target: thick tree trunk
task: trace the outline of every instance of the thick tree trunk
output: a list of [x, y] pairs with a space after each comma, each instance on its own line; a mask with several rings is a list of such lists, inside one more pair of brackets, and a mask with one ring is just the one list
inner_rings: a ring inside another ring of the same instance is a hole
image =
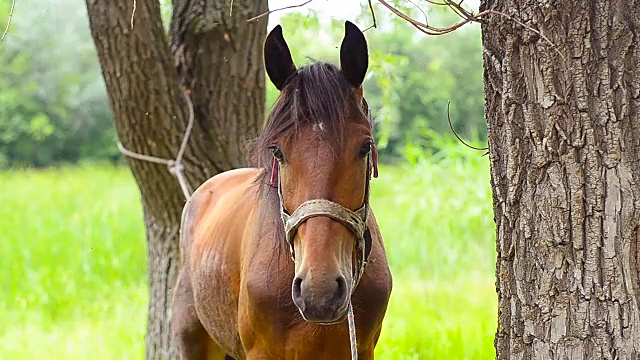
[[[193, 90], [196, 117], [203, 132], [208, 134], [206, 141], [195, 155], [199, 158], [211, 160], [200, 170], [204, 172], [211, 171], [208, 164], [215, 163], [217, 172], [244, 164], [246, 141], [255, 136], [261, 126], [264, 115], [265, 87], [262, 47], [266, 34], [267, 16], [263, 17], [249, 25], [246, 20], [268, 11], [267, 0], [236, 0], [232, 1], [220, 0], [216, 1], [210, 0], [203, 6], [202, 1], [190, 0], [173, 0], [174, 11], [170, 31], [170, 44], [175, 64], [184, 86]], [[233, 3], [233, 9], [228, 8]]]
[[540, 32], [543, 36], [504, 16], [493, 15], [483, 23], [485, 93], [498, 256], [496, 273], [499, 302], [499, 317], [495, 343], [498, 359], [640, 359], [640, 296], [638, 243], [640, 211], [640, 2], [631, 0], [574, 0], [552, 1], [522, 0], [483, 0], [480, 8], [500, 11]]
[[[266, 19], [246, 24], [246, 19], [266, 11], [266, 0], [204, 1], [174, 0], [175, 9], [172, 24], [172, 56], [162, 26], [158, 0], [137, 0], [132, 29], [130, 24], [134, 1], [114, 1], [86, 0], [92, 34], [102, 68], [119, 138], [125, 147], [136, 152], [170, 159], [176, 156], [188, 118], [188, 108], [181, 88], [191, 89], [196, 121], [184, 158], [186, 174], [193, 188], [217, 173], [244, 165], [244, 145], [249, 137], [254, 137], [263, 119], [265, 91], [261, 46], [266, 33]], [[178, 236], [181, 211], [185, 201], [176, 180], [163, 165], [129, 159], [130, 167], [140, 189], [147, 233], [150, 298], [147, 338], [147, 359], [171, 359], [176, 357], [171, 340], [170, 321], [171, 294], [175, 281], [178, 263]], [[229, 16], [231, 2], [234, 10]]]

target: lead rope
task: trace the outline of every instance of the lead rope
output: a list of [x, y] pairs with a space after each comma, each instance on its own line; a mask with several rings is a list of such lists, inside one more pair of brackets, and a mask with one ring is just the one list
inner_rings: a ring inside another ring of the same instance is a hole
[[352, 303], [350, 297], [348, 305], [348, 312], [347, 316], [349, 331], [350, 342], [351, 352], [351, 360], [358, 360], [357, 347], [357, 338], [355, 324], [355, 318]]
[[190, 98], [188, 89], [183, 94], [187, 102], [189, 111], [189, 121], [184, 134], [183, 139], [175, 159], [167, 159], [149, 155], [139, 154], [129, 150], [124, 147], [121, 142], [117, 142], [118, 149], [126, 156], [139, 160], [166, 165], [170, 173], [176, 177], [178, 181], [185, 199], [189, 199], [193, 191], [189, 185], [184, 173], [184, 167], [182, 163], [182, 159], [193, 127], [194, 119], [194, 111], [193, 104]]
[[[351, 353], [351, 360], [358, 360], [357, 347], [357, 334], [355, 324], [355, 319], [352, 302], [350, 296], [348, 304], [348, 311], [347, 316], [349, 333]], [[366, 159], [368, 162], [372, 160], [372, 166], [368, 169], [367, 174], [367, 183], [369, 183], [371, 174], [371, 167], [373, 170], [373, 175], [376, 179], [378, 177], [377, 152], [374, 144], [372, 144], [372, 153], [371, 158]], [[369, 188], [370, 184], [367, 184], [367, 192], [365, 202], [368, 204]], [[368, 205], [365, 213], [365, 225], [366, 223], [366, 218], [368, 211]], [[355, 287], [358, 284], [354, 282], [354, 289], [351, 291], [355, 291]]]

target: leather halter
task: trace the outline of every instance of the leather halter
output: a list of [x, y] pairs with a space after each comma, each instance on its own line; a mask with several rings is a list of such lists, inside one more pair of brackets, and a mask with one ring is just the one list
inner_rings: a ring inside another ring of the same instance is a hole
[[[377, 154], [374, 144], [372, 148], [367, 158], [367, 171], [364, 200], [363, 205], [358, 209], [353, 211], [335, 202], [325, 199], [314, 199], [303, 202], [291, 215], [286, 211], [282, 194], [279, 173], [278, 177], [278, 192], [280, 203], [280, 213], [284, 225], [286, 237], [290, 249], [292, 260], [295, 260], [294, 241], [295, 233], [302, 223], [313, 217], [323, 216], [331, 218], [343, 224], [355, 235], [357, 256], [352, 290], [356, 288], [361, 278], [365, 268], [371, 251], [372, 241], [371, 235], [367, 225], [367, 218], [369, 207], [370, 181], [373, 169], [377, 178]], [[273, 181], [274, 173], [278, 170], [277, 161], [274, 157], [272, 180]]]

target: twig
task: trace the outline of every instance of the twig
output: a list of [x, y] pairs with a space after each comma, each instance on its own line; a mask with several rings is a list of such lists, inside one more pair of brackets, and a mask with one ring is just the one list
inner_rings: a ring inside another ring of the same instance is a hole
[[364, 30], [362, 31], [364, 32], [372, 28], [377, 28], [377, 23], [375, 14], [371, 0], [368, 0], [368, 3], [371, 14], [372, 15], [373, 25], [370, 26]]
[[133, 8], [131, 16], [130, 25], [132, 30], [134, 27], [134, 17], [136, 10], [137, 5], [137, 1], [135, 0], [133, 0]]
[[388, 3], [384, 0], [377, 0], [395, 14], [405, 20], [413, 24], [418, 26], [427, 28], [431, 28], [428, 24], [424, 24], [406, 15]]
[[[413, 1], [411, 0], [407, 0], [416, 7], [423, 15], [425, 19], [425, 23], [428, 24], [428, 17], [424, 10], [418, 5]], [[428, 1], [430, 0], [426, 0]]]
[[288, 9], [301, 7], [306, 5], [312, 1], [314, 0], [308, 0], [300, 4], [287, 6], [285, 7], [279, 8], [272, 10], [270, 10], [254, 17], [247, 20], [247, 22], [251, 22], [252, 21], [268, 15], [274, 12]]
[[444, 0], [444, 2], [442, 3], [431, 0], [425, 0], [429, 3], [433, 5], [444, 6], [446, 6], [452, 9], [459, 17], [464, 18], [472, 17], [474, 15], [473, 14], [462, 7], [462, 4], [463, 0], [456, 4], [455, 2], [448, 0]]
[[231, 0], [230, 5], [230, 9], [229, 16], [232, 17], [233, 7], [234, 0]]
[[457, 134], [452, 125], [450, 114], [450, 101], [448, 101], [447, 110], [447, 116], [449, 125], [451, 130], [457, 139], [464, 145], [472, 149], [480, 151], [484, 151], [488, 150], [488, 147], [480, 148], [472, 146], [468, 144]]
[[1, 38], [0, 37], [0, 41], [3, 41], [10, 27], [14, 10], [15, 6], [15, 0], [12, 0], [12, 2], [8, 18], [8, 21], [5, 29]]
[[[395, 14], [401, 18], [408, 22], [422, 32], [429, 35], [443, 35], [449, 33], [466, 24], [467, 23], [475, 21], [479, 21], [482, 16], [490, 13], [485, 11], [473, 16], [467, 17], [461, 22], [446, 28], [437, 28], [424, 23], [418, 21], [403, 13], [388, 3], [384, 0], [377, 0]], [[451, 6], [460, 6], [448, 0], [446, 0], [455, 5]]]

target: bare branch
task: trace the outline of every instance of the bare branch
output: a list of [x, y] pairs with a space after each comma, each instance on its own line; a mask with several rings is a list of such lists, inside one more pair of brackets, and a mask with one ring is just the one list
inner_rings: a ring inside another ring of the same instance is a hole
[[[390, 4], [385, 0], [377, 0], [383, 5], [396, 15], [409, 23], [417, 29], [422, 32], [429, 35], [443, 35], [451, 32], [470, 22], [480, 22], [488, 15], [500, 15], [537, 34], [545, 41], [550, 44], [553, 49], [559, 54], [562, 59], [566, 61], [565, 57], [558, 49], [554, 43], [540, 31], [529, 26], [511, 16], [501, 12], [493, 10], [486, 10], [475, 15], [471, 12], [462, 7], [463, 0], [457, 3], [452, 0], [441, 0], [444, 2], [438, 2], [434, 0], [426, 0], [429, 4], [440, 6], [447, 6], [464, 20], [449, 27], [441, 28], [430, 26], [427, 20], [423, 23], [405, 14]], [[423, 12], [425, 16], [427, 15]]]
[[[425, 19], [425, 23], [429, 24], [428, 23], [428, 17], [426, 13], [421, 7], [411, 0], [407, 0], [416, 7], [423, 15]], [[428, 1], [430, 0], [426, 0]]]
[[395, 14], [401, 18], [409, 22], [415, 26], [416, 25], [420, 27], [430, 28], [429, 24], [424, 24], [415, 20], [407, 15], [406, 15], [388, 3], [384, 0], [378, 0], [380, 3], [386, 7]]
[[377, 23], [375, 14], [371, 0], [368, 0], [368, 3], [369, 7], [372, 17], [373, 21], [373, 25], [372, 25], [364, 30], [362, 31], [364, 32], [372, 28], [377, 28]]
[[[446, 28], [439, 28], [431, 26], [425, 23], [420, 22], [405, 14], [393, 6], [388, 3], [384, 0], [377, 0], [395, 14], [415, 27], [420, 31], [426, 34], [431, 35], [443, 35], [451, 32], [462, 26], [467, 23], [474, 21], [478, 21], [481, 16], [488, 14], [488, 12], [482, 12], [477, 15], [467, 17], [461, 22]], [[460, 7], [460, 5], [455, 3], [450, 0], [446, 0], [454, 5], [450, 5], [453, 6]]]
[[462, 6], [462, 2], [465, 0], [461, 0], [458, 4], [453, 1], [449, 0], [443, 0], [446, 2], [442, 3], [438, 3], [434, 1], [429, 1], [433, 4], [438, 5], [442, 5], [447, 6], [451, 9], [459, 16], [462, 18], [468, 18], [473, 16], [473, 13], [467, 10], [463, 7]]
[[489, 147], [479, 148], [475, 147], [468, 144], [457, 134], [452, 125], [450, 114], [450, 101], [448, 101], [447, 110], [447, 116], [449, 125], [451, 130], [457, 139], [464, 145], [472, 149], [480, 151], [487, 151]]
[[15, 6], [15, 1], [17, 0], [12, 0], [12, 2], [9, 15], [8, 17], [8, 21], [5, 29], [0, 40], [1, 41], [3, 41], [10, 27], [14, 10]]
[[287, 6], [285, 7], [279, 8], [272, 10], [270, 10], [247, 20], [247, 22], [251, 22], [252, 21], [268, 15], [274, 12], [289, 9], [301, 7], [306, 5], [312, 1], [314, 0], [308, 0], [300, 4]]

